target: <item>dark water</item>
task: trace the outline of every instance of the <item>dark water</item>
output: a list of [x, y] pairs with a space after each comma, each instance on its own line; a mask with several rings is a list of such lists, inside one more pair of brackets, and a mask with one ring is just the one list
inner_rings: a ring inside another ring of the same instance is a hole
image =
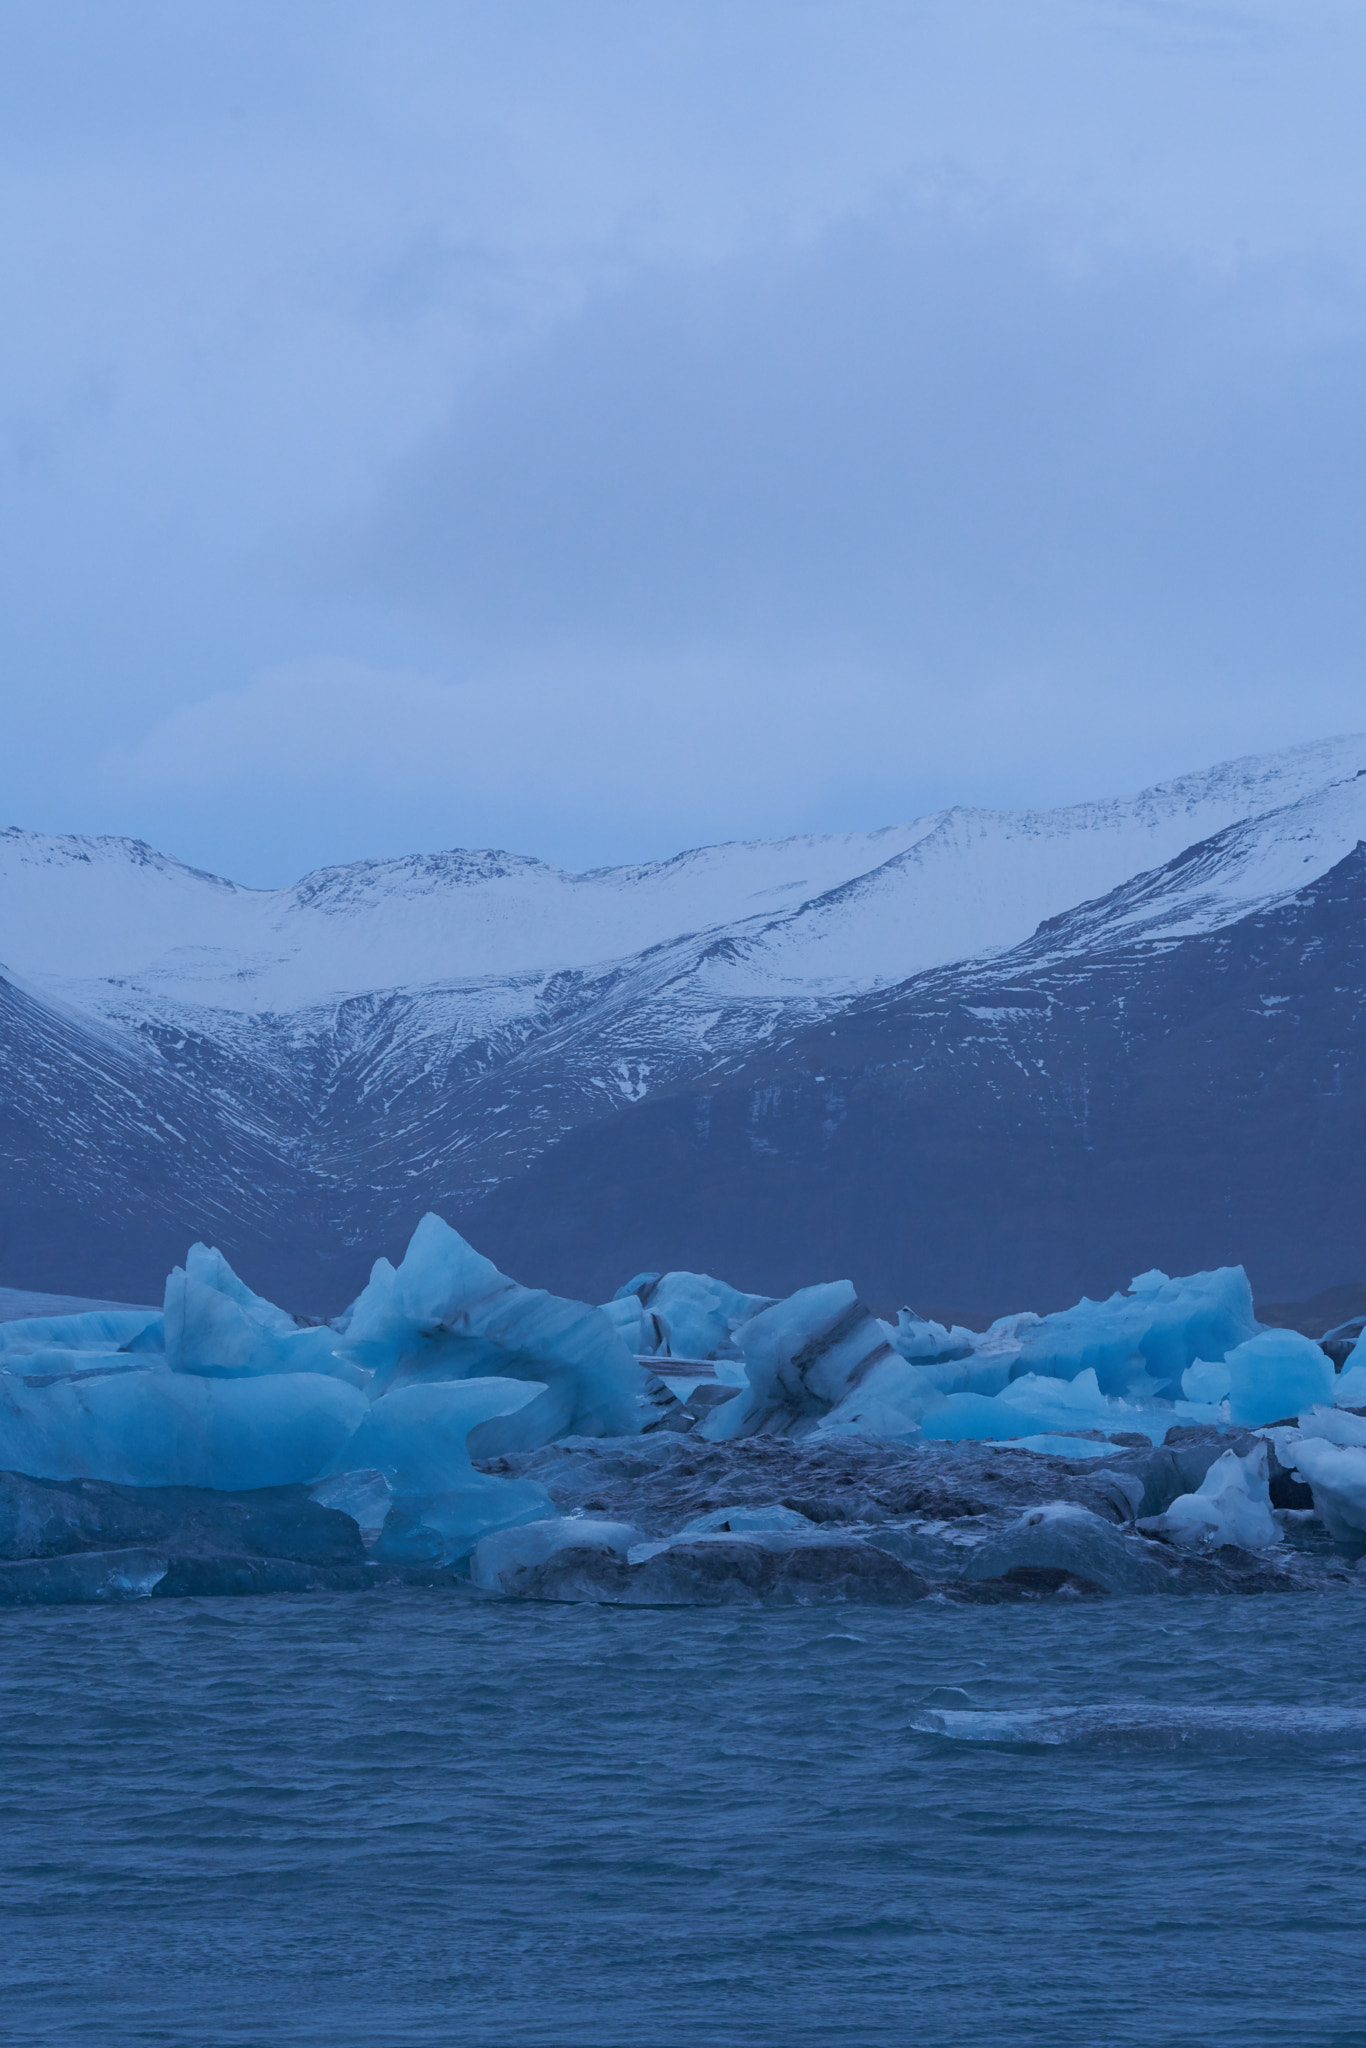
[[[740, 1614], [479, 1604], [456, 1593], [168, 1603], [0, 1614], [4, 1773], [0, 1807], [0, 2037], [8, 2044], [174, 2044], [174, 2048], [394, 2048], [458, 2042], [464, 2048], [720, 2048], [720, 2044], [1036, 2044], [1042, 2048], [1366, 2045], [1366, 1603], [1350, 1598], [1117, 1602], [1050, 1607]], [[934, 1685], [963, 1686], [988, 1723], [949, 1707], [943, 1735], [910, 1726], [916, 1702]]]

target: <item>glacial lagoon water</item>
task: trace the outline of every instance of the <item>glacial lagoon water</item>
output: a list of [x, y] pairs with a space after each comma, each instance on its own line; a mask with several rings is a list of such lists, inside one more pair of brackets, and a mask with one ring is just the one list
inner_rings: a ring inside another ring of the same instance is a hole
[[1017, 1606], [718, 1612], [498, 1603], [450, 1590], [10, 1611], [0, 1614], [4, 1778], [0, 1798], [0, 2039], [19, 2048], [579, 2048], [995, 2048], [1328, 2048], [1366, 2041], [1366, 1597], [1173, 1598]]

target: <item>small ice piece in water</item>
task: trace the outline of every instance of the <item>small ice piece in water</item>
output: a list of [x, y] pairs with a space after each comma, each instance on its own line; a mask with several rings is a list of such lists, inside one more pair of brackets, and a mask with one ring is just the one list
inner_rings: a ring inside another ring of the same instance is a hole
[[1362, 1362], [1363, 1346], [1360, 1340], [1343, 1369], [1337, 1377], [1335, 1396], [1336, 1405], [1347, 1408], [1366, 1407], [1366, 1362]]
[[1334, 1444], [1323, 1437], [1303, 1435], [1295, 1439], [1288, 1430], [1278, 1433], [1277, 1452], [1281, 1463], [1293, 1466], [1301, 1479], [1311, 1487], [1315, 1508], [1331, 1535], [1340, 1542], [1359, 1543], [1366, 1534], [1366, 1446]]
[[1336, 1390], [1333, 1364], [1314, 1341], [1293, 1330], [1268, 1329], [1231, 1350], [1224, 1360], [1230, 1379], [1228, 1398], [1231, 1421], [1251, 1428], [1293, 1417], [1317, 1404], [1333, 1405]]
[[936, 1709], [967, 1710], [972, 1708], [973, 1702], [969, 1692], [963, 1688], [949, 1685], [939, 1685], [915, 1703], [917, 1709]]
[[1299, 1432], [1303, 1437], [1318, 1438], [1340, 1445], [1353, 1445], [1366, 1446], [1366, 1418], [1340, 1409], [1316, 1406], [1299, 1417]]
[[810, 1530], [816, 1526], [808, 1516], [777, 1503], [759, 1505], [723, 1507], [686, 1523], [681, 1535], [726, 1531], [738, 1533], [781, 1530]]
[[1252, 1552], [1272, 1548], [1282, 1540], [1282, 1533], [1270, 1506], [1267, 1446], [1263, 1441], [1241, 1459], [1232, 1449], [1224, 1452], [1210, 1467], [1197, 1491], [1178, 1496], [1162, 1515], [1143, 1520], [1139, 1525], [1143, 1533], [1160, 1537], [1180, 1549], [1194, 1550], [1228, 1545]]
[[483, 1536], [474, 1550], [471, 1566], [472, 1583], [486, 1591], [515, 1592], [518, 1579], [563, 1550], [590, 1549], [625, 1558], [632, 1545], [639, 1541], [639, 1531], [628, 1523], [585, 1517], [556, 1517], [530, 1521]]

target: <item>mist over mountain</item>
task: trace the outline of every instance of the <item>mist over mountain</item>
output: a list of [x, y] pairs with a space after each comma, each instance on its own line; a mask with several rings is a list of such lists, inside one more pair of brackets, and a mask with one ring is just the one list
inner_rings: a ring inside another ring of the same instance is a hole
[[284, 890], [250, 890], [124, 839], [0, 834], [0, 1031], [10, 1083], [1, 1115], [0, 1281], [144, 1299], [193, 1236], [214, 1240], [257, 1285], [310, 1313], [334, 1309], [360, 1286], [376, 1244], [397, 1246], [433, 1207], [524, 1278], [597, 1299], [641, 1266], [702, 1266], [767, 1292], [846, 1272], [872, 1301], [989, 1314], [1107, 1291], [1153, 1263], [1174, 1271], [1241, 1259], [1262, 1297], [1301, 1296], [1358, 1274], [1362, 1182], [1366, 735], [1231, 762], [1124, 798], [1035, 813], [951, 809], [877, 832], [704, 847], [666, 861], [573, 874], [509, 852], [460, 851], [325, 869]]

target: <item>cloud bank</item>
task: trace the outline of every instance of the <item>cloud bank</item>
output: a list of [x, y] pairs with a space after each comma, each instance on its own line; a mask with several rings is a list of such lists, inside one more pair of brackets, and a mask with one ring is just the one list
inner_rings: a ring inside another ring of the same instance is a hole
[[0, 339], [7, 519], [5, 810], [16, 823], [135, 832], [252, 881], [416, 844], [503, 843], [576, 864], [660, 854], [707, 837], [872, 825], [948, 802], [1060, 802], [1360, 723], [1366, 411], [1365, 149], [1354, 88], [1366, 51], [1360, 11], [1323, 0], [1191, 5], [1102, 0], [710, 4], [338, 4], [211, 13], [134, 0], [125, 9], [13, 7], [0, 27], [0, 165], [16, 316]]

